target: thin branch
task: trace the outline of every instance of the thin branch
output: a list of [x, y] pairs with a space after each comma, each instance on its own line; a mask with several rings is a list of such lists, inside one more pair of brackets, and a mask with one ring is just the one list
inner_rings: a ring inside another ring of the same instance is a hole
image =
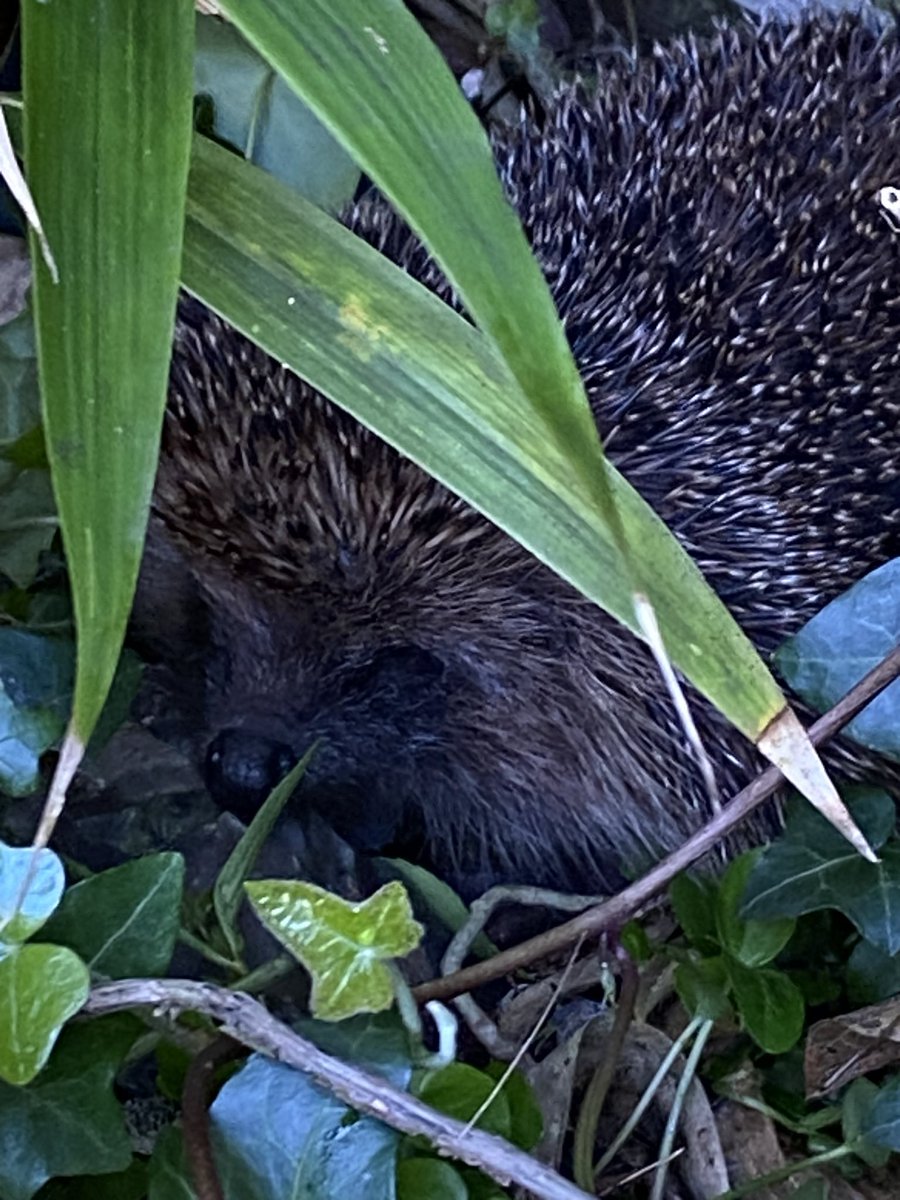
[[222, 1031], [238, 1042], [266, 1056], [299, 1069], [358, 1112], [369, 1115], [403, 1133], [424, 1136], [441, 1153], [480, 1169], [504, 1187], [514, 1184], [540, 1200], [593, 1200], [590, 1196], [551, 1169], [499, 1137], [477, 1130], [467, 1131], [464, 1123], [438, 1112], [379, 1077], [327, 1054], [273, 1017], [256, 999], [209, 984], [183, 980], [133, 980], [114, 981], [94, 988], [83, 1011], [91, 1017], [147, 1005], [172, 1017], [186, 1011], [203, 1013], [221, 1024]]
[[[557, 927], [486, 960], [442, 978], [426, 982], [413, 990], [419, 1003], [434, 999], [447, 1000], [547, 957], [564, 953], [581, 937], [595, 937], [604, 932], [620, 928], [671, 882], [673, 878], [713, 849], [756, 808], [784, 783], [783, 776], [777, 768], [770, 766], [676, 851], [664, 859], [639, 880], [617, 895]], [[816, 721], [809, 730], [810, 739], [816, 747], [833, 737], [900, 674], [900, 649], [898, 645], [828, 712]]]

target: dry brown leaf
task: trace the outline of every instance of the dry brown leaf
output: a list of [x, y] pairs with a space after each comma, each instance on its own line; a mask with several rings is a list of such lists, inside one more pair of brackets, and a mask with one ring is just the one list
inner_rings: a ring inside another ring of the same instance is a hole
[[900, 1060], [900, 998], [894, 998], [816, 1023], [810, 1028], [805, 1051], [805, 1078], [807, 1094], [811, 1099], [824, 1096], [846, 1085], [856, 1078]]

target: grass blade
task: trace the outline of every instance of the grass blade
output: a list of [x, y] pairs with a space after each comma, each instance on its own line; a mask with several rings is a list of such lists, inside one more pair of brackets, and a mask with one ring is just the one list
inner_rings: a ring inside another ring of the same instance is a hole
[[189, 0], [150, 5], [141, 0], [67, 0], [62, 5], [23, 0], [24, 152], [29, 181], [60, 276], [56, 284], [36, 253], [34, 290], [44, 422], [77, 619], [78, 661], [71, 734], [83, 746], [96, 720], [115, 671], [139, 565], [163, 414], [180, 263], [184, 198], [191, 132], [193, 11]]

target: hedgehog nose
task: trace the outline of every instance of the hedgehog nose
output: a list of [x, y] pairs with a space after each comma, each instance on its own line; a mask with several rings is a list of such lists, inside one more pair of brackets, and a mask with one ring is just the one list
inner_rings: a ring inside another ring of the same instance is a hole
[[272, 789], [287, 773], [298, 759], [289, 746], [271, 739], [239, 729], [226, 729], [218, 734], [208, 747], [205, 768], [206, 784], [214, 800], [223, 808], [233, 813], [245, 822], [249, 821]]

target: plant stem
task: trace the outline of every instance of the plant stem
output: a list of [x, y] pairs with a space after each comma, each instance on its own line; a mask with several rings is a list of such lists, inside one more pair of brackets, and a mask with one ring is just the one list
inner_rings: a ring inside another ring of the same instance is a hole
[[796, 1162], [789, 1163], [766, 1174], [747, 1181], [739, 1186], [719, 1195], [715, 1200], [737, 1200], [762, 1188], [779, 1183], [798, 1173], [850, 1156], [853, 1152], [849, 1146], [842, 1145], [832, 1149]]
[[701, 1055], [714, 1025], [713, 1020], [705, 1020], [698, 1031], [683, 1072], [677, 1086], [671, 1110], [667, 1120], [659, 1152], [660, 1164], [655, 1176], [650, 1200], [663, 1200], [668, 1170], [671, 1161], [675, 1136], [688, 1091], [695, 1078]]

